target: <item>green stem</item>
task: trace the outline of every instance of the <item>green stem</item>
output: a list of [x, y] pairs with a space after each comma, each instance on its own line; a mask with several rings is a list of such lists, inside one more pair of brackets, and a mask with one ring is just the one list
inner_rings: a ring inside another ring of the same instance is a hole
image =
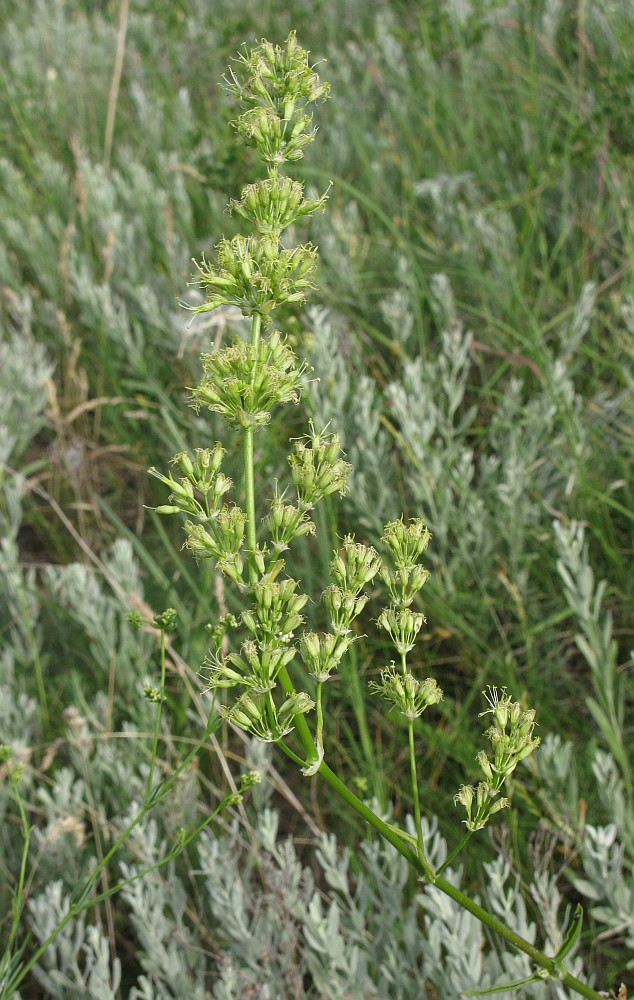
[[427, 881], [434, 881], [434, 872], [432, 867], [424, 857], [419, 857], [403, 840], [399, 833], [379, 817], [343, 783], [324, 761], [319, 768], [318, 772], [334, 790], [386, 840], [394, 846], [406, 859]]
[[553, 958], [546, 955], [508, 927], [439, 874], [436, 874], [430, 864], [410, 848], [396, 832], [378, 816], [350, 790], [324, 762], [320, 767], [318, 772], [335, 791], [412, 865], [423, 878], [475, 916], [479, 921], [506, 940], [510, 944], [527, 955], [551, 976], [588, 1000], [601, 1000], [600, 994], [568, 972], [563, 972], [560, 964]]
[[164, 696], [166, 667], [165, 656], [165, 630], [161, 628], [160, 639], [160, 660], [161, 668], [160, 695], [158, 703], [154, 729], [152, 750], [146, 790], [146, 798], [145, 803], [147, 808], [151, 800], [153, 778], [158, 745], [159, 732], [163, 697]]
[[26, 870], [32, 829], [29, 825], [18, 785], [19, 774], [13, 777], [13, 789], [20, 816], [21, 831], [23, 839], [23, 846], [18, 884], [15, 893], [12, 906], [13, 913], [11, 927], [5, 951], [0, 964], [0, 975], [4, 975], [11, 961], [13, 946], [19, 927], [20, 918], [24, 907], [24, 889], [26, 878]]
[[[422, 831], [421, 813], [417, 773], [415, 750], [414, 729], [414, 720], [408, 717], [408, 736], [411, 786], [413, 799], [417, 847], [419, 856], [422, 860], [426, 860]], [[401, 652], [401, 667], [403, 676], [405, 676], [407, 671], [406, 664], [406, 654]]]
[[418, 852], [421, 858], [425, 857], [422, 829], [421, 813], [418, 786], [415, 752], [414, 729], [414, 720], [408, 718], [408, 732], [411, 786], [412, 790], [414, 809], [414, 814]]
[[548, 972], [553, 979], [558, 980], [580, 995], [593, 1000], [600, 1000], [602, 995], [566, 971], [562, 974], [561, 965], [552, 957], [547, 956], [509, 928], [499, 920], [472, 900], [460, 890], [447, 881], [441, 876], [436, 876], [435, 886], [465, 909], [471, 913], [482, 923], [501, 936], [509, 943], [529, 956], [535, 963]]
[[472, 837], [474, 831], [468, 830], [456, 847], [452, 850], [442, 865], [437, 870], [437, 876], [442, 874], [456, 857], [463, 849]]
[[323, 720], [322, 697], [322, 693], [323, 683], [318, 681], [316, 689], [316, 739], [317, 745], [323, 749]]
[[[299, 736], [304, 748], [308, 765], [313, 764], [318, 758], [314, 740], [309, 727], [305, 719], [304, 715], [297, 715], [294, 720], [295, 728]], [[287, 667], [283, 666], [278, 673], [278, 678], [287, 697], [295, 693], [295, 689], [288, 673]]]
[[[249, 580], [252, 587], [258, 581], [258, 573], [254, 558], [257, 542], [254, 475], [254, 426], [250, 425], [244, 429], [244, 462], [246, 525], [248, 556]], [[252, 319], [252, 328], [251, 345], [256, 352], [259, 345], [262, 319], [260, 313], [254, 313]], [[252, 384], [255, 379], [255, 365], [252, 376]]]

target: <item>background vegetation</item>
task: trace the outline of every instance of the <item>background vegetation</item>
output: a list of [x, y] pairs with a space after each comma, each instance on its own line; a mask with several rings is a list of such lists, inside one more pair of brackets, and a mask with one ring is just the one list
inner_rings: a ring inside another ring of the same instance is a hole
[[[183, 448], [203, 447], [216, 439], [214, 420], [187, 409], [185, 388], [199, 381], [199, 353], [241, 325], [229, 309], [190, 322], [178, 301], [197, 302], [190, 260], [236, 229], [223, 208], [254, 172], [239, 158], [228, 123], [233, 111], [216, 84], [239, 47], [262, 36], [281, 42], [293, 27], [333, 87], [303, 179], [320, 190], [333, 180], [327, 212], [309, 225], [321, 253], [319, 288], [305, 312], [287, 315], [287, 332], [316, 370], [302, 411], [289, 410], [268, 436], [258, 464], [259, 489], [270, 496], [288, 444], [309, 417], [340, 430], [354, 473], [350, 496], [323, 515], [319, 542], [303, 548], [303, 578], [317, 597], [336, 539], [349, 531], [375, 543], [385, 521], [401, 514], [425, 517], [432, 531], [420, 669], [434, 673], [446, 692], [439, 723], [421, 722], [418, 737], [430, 842], [455, 844], [460, 829], [451, 796], [475, 774], [482, 687], [495, 682], [536, 708], [544, 744], [514, 786], [514, 813], [478, 843], [460, 877], [524, 933], [555, 943], [567, 908], [582, 900], [588, 916], [576, 968], [601, 990], [632, 982], [634, 939], [634, 798], [632, 749], [633, 287], [634, 26], [628, 0], [418, 0], [315, 0], [284, 5], [173, 0], [32, 0], [0, 10], [0, 738], [25, 765], [20, 786], [33, 832], [20, 939], [28, 951], [53, 927], [82, 871], [100, 857], [144, 793], [156, 709], [142, 695], [159, 671], [156, 634], [129, 629], [127, 610], [177, 608], [180, 626], [169, 642], [169, 693], [160, 745], [166, 774], [201, 733], [207, 710], [199, 669], [212, 622], [238, 598], [180, 552], [181, 538], [150, 511], [165, 495], [145, 472]], [[211, 828], [180, 858], [77, 920], [39, 963], [22, 997], [399, 997], [442, 996], [528, 973], [521, 960], [482, 940], [479, 926], [413, 884], [391, 854], [378, 850], [320, 786], [228, 734], [205, 752], [127, 845], [110, 881], [167, 853], [179, 833], [217, 803], [241, 769], [257, 763], [268, 777], [246, 806]], [[366, 694], [390, 654], [372, 628], [371, 612], [332, 698], [328, 746], [338, 768], [356, 779], [359, 791], [402, 818], [412, 806], [399, 790], [406, 749], [403, 728]], [[0, 785], [0, 912], [9, 912], [21, 864], [20, 821], [8, 779]]]

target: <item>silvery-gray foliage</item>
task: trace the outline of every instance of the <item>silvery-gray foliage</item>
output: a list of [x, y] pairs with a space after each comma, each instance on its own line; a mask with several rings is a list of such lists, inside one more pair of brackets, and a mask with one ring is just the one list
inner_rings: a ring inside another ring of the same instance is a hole
[[[523, 594], [527, 586], [527, 568], [539, 553], [525, 550], [528, 540], [548, 525], [545, 505], [560, 506], [566, 502], [576, 468], [586, 446], [581, 404], [564, 362], [555, 360], [546, 382], [527, 401], [524, 383], [517, 375], [509, 378], [486, 428], [480, 427], [469, 384], [473, 358], [473, 339], [456, 318], [452, 290], [445, 276], [437, 275], [432, 285], [436, 313], [447, 324], [436, 357], [404, 359], [399, 377], [388, 384], [382, 393], [352, 357], [353, 383], [348, 366], [332, 346], [346, 336], [340, 318], [315, 309], [310, 315], [313, 343], [312, 362], [317, 379], [312, 385], [313, 409], [323, 426], [330, 420], [348, 429], [345, 443], [354, 472], [348, 502], [367, 529], [374, 533], [392, 516], [399, 501], [392, 488], [398, 459], [400, 481], [405, 483], [411, 509], [424, 511], [435, 540], [429, 554], [438, 580], [450, 593], [465, 587], [467, 577], [494, 577], [503, 558], [510, 578]], [[564, 438], [557, 424], [558, 411], [568, 412], [571, 430]], [[466, 442], [477, 433], [480, 441], [477, 452]]]
[[7, 290], [6, 295], [9, 319], [6, 327], [0, 318], [0, 463], [10, 464], [21, 458], [28, 444], [46, 422], [44, 410], [48, 395], [47, 382], [54, 371], [45, 349], [35, 338], [32, 326], [32, 301], [25, 291], [21, 298]]
[[[100, 998], [104, 1000], [116, 1000], [121, 980], [121, 963], [119, 959], [111, 960], [109, 943], [106, 935], [100, 931], [97, 925], [87, 922], [82, 916], [70, 923], [49, 947], [43, 961], [35, 967], [34, 974], [37, 980], [53, 1000]], [[68, 911], [69, 900], [61, 880], [48, 882], [42, 893], [29, 901], [29, 918], [34, 937], [40, 941], [45, 940]]]

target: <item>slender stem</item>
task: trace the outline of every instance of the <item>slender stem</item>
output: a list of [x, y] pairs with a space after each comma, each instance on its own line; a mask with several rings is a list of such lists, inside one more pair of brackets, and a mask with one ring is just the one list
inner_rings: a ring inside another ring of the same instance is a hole
[[547, 956], [509, 928], [494, 916], [481, 907], [460, 890], [447, 881], [441, 876], [436, 876], [435, 886], [465, 909], [472, 913], [478, 920], [500, 935], [512, 945], [529, 956], [535, 963], [548, 972], [551, 976], [579, 994], [592, 1000], [600, 1000], [602, 995], [566, 971], [562, 974], [562, 967], [555, 959]]
[[434, 873], [432, 866], [428, 863], [424, 857], [419, 857], [394, 829], [377, 815], [345, 785], [324, 761], [319, 768], [318, 772], [334, 790], [386, 840], [394, 846], [406, 859], [426, 880], [433, 881]]
[[326, 764], [322, 763], [318, 772], [335, 791], [412, 865], [423, 878], [475, 916], [483, 924], [502, 937], [513, 946], [526, 954], [538, 965], [545, 970], [554, 978], [589, 1000], [601, 1000], [600, 994], [568, 972], [563, 972], [560, 964], [553, 958], [546, 955], [508, 927], [448, 881], [443, 876], [436, 873], [426, 860], [413, 851], [395, 831], [379, 817], [348, 788]]
[[416, 830], [416, 836], [419, 855], [425, 857], [422, 829], [421, 813], [418, 786], [415, 752], [414, 729], [414, 723], [413, 719], [408, 719], [408, 732], [411, 786], [412, 790], [414, 809], [414, 815]]
[[317, 745], [323, 749], [323, 720], [322, 695], [323, 683], [318, 681], [316, 689], [316, 739]]
[[[418, 848], [418, 852], [421, 859], [426, 859], [422, 831], [421, 813], [418, 784], [415, 750], [414, 729], [414, 720], [408, 717], [408, 735], [410, 770], [410, 777], [414, 808], [414, 814], [416, 830], [416, 837]], [[406, 664], [406, 654], [401, 652], [401, 669], [404, 677], [407, 671]]]
[[442, 865], [437, 870], [437, 876], [442, 874], [456, 857], [463, 849], [472, 837], [474, 831], [468, 830], [456, 847], [451, 851]]
[[[297, 715], [294, 720], [294, 725], [303, 745], [305, 751], [308, 764], [313, 764], [318, 758], [314, 740], [309, 727], [305, 719], [304, 715]], [[278, 678], [287, 697], [295, 693], [295, 689], [288, 673], [287, 667], [283, 666], [278, 673]]]
[[165, 660], [165, 631], [162, 627], [160, 634], [160, 661], [161, 667], [160, 696], [157, 705], [157, 710], [154, 729], [152, 750], [146, 790], [146, 806], [150, 804], [151, 798], [154, 770], [157, 753], [160, 723], [165, 684], [166, 663]]
[[23, 839], [23, 846], [18, 884], [15, 893], [12, 908], [13, 912], [11, 927], [4, 955], [0, 964], [0, 972], [4, 973], [5, 969], [10, 962], [13, 945], [18, 931], [20, 918], [24, 907], [24, 887], [26, 879], [26, 870], [32, 829], [29, 825], [18, 785], [19, 776], [15, 776], [13, 789], [20, 816], [21, 831]]
[[[250, 425], [244, 429], [244, 465], [245, 487], [245, 503], [247, 522], [246, 526], [249, 570], [249, 580], [252, 587], [258, 581], [258, 574], [254, 558], [257, 542], [254, 475], [254, 427]], [[256, 352], [259, 345], [261, 329], [261, 317], [260, 313], [254, 313], [252, 319], [252, 328], [251, 345]], [[252, 384], [255, 379], [255, 365], [252, 377]]]

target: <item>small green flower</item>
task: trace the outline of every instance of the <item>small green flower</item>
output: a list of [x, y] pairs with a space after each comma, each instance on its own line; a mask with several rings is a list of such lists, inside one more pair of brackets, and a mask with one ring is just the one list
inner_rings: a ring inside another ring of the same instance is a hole
[[172, 608], [168, 608], [163, 612], [156, 615], [152, 622], [153, 628], [166, 632], [174, 632], [177, 626], [177, 618], [178, 616], [176, 610]]
[[404, 673], [396, 670], [395, 664], [392, 663], [381, 671], [381, 682], [370, 682], [370, 689], [375, 693], [380, 694], [403, 714], [407, 719], [413, 719], [422, 715], [426, 708], [439, 702], [443, 698], [443, 693], [435, 680], [431, 676], [418, 681], [409, 670]]
[[303, 184], [288, 177], [275, 174], [255, 183], [249, 184], [243, 189], [241, 199], [230, 201], [230, 208], [252, 224], [260, 235], [276, 242], [279, 241], [282, 231], [299, 219], [324, 210], [327, 197], [327, 193], [317, 199], [304, 199], [304, 188]]
[[286, 504], [283, 497], [276, 495], [270, 505], [270, 512], [264, 522], [271, 535], [273, 549], [279, 554], [287, 549], [291, 541], [298, 537], [308, 534], [315, 534], [316, 528], [315, 523], [309, 518], [308, 513], [291, 504]]
[[278, 582], [267, 575], [256, 583], [252, 589], [255, 607], [242, 613], [242, 620], [260, 644], [285, 644], [291, 641], [295, 631], [304, 622], [301, 612], [308, 600], [307, 594], [296, 593], [297, 581], [288, 578]]
[[421, 613], [414, 613], [408, 608], [397, 608], [391, 607], [383, 610], [377, 621], [377, 625], [388, 632], [398, 653], [406, 654], [414, 647], [417, 635], [426, 619]]
[[424, 522], [420, 518], [411, 519], [406, 525], [402, 518], [396, 521], [390, 522], [385, 526], [382, 540], [391, 553], [397, 567], [412, 567], [416, 564], [427, 547], [431, 539], [431, 535]]
[[280, 709], [276, 709], [269, 695], [250, 692], [241, 695], [232, 707], [228, 708], [221, 706], [220, 713], [230, 722], [264, 742], [275, 742], [292, 731], [294, 719], [299, 715], [305, 714], [313, 709], [314, 703], [305, 692], [294, 693], [281, 704]]
[[264, 426], [269, 421], [271, 409], [279, 403], [298, 402], [300, 388], [307, 369], [307, 365], [299, 365], [295, 353], [287, 346], [278, 332], [274, 331], [267, 340], [261, 340], [256, 349], [237, 336], [230, 347], [202, 356], [204, 375], [199, 385], [192, 390], [192, 404], [195, 409], [203, 407], [223, 415], [231, 426], [239, 428]]
[[125, 615], [126, 619], [130, 624], [135, 631], [140, 631], [143, 624], [143, 619], [138, 609], [136, 609]]
[[152, 466], [148, 471], [149, 474], [158, 479], [170, 489], [169, 504], [156, 508], [157, 513], [165, 514], [180, 513], [185, 513], [191, 516], [204, 518], [206, 513], [202, 505], [195, 497], [193, 484], [187, 479], [175, 480], [171, 474], [165, 476]]
[[329, 435], [325, 433], [319, 434], [311, 426], [311, 433], [295, 441], [293, 453], [288, 457], [292, 475], [296, 488], [300, 507], [305, 510], [312, 509], [319, 500], [335, 492], [344, 495], [347, 490], [348, 480], [351, 468], [341, 457], [340, 436], [336, 433]]
[[323, 592], [322, 598], [329, 612], [333, 633], [344, 635], [350, 632], [352, 622], [362, 611], [370, 598], [365, 594], [356, 595], [333, 584]]
[[215, 249], [217, 263], [215, 268], [203, 258], [200, 263], [194, 262], [198, 271], [198, 282], [207, 292], [207, 301], [191, 310], [196, 314], [211, 311], [221, 305], [232, 305], [238, 307], [246, 317], [259, 312], [266, 320], [273, 310], [283, 304], [304, 301], [308, 292], [313, 286], [313, 278], [317, 263], [317, 249], [310, 244], [302, 244], [290, 249], [281, 248], [273, 237], [245, 236], [239, 235], [230, 240], [222, 240]]
[[309, 673], [314, 676], [318, 683], [322, 683], [328, 680], [332, 671], [337, 669], [343, 657], [353, 641], [352, 636], [343, 636], [330, 633], [320, 633], [309, 632], [303, 634], [299, 642], [299, 651]]
[[492, 770], [503, 778], [510, 777], [519, 762], [531, 754], [540, 745], [540, 738], [533, 735], [535, 724], [535, 711], [531, 709], [523, 710], [519, 702], [514, 702], [503, 687], [501, 692], [491, 685], [484, 694], [490, 707], [479, 715], [492, 714], [495, 722], [485, 733], [491, 741], [493, 752], [493, 760], [489, 760], [489, 765]]
[[[466, 827], [472, 831], [482, 829], [490, 817], [509, 804], [509, 800], [499, 794], [505, 782], [513, 773], [519, 762], [535, 750], [540, 742], [539, 737], [533, 737], [535, 722], [535, 710], [525, 710], [508, 695], [505, 688], [500, 691], [491, 685], [483, 694], [489, 706], [481, 715], [492, 714], [495, 723], [484, 732], [491, 742], [493, 758], [482, 749], [476, 758], [485, 780], [480, 783], [474, 793], [472, 786], [462, 786], [456, 798], [467, 810]], [[472, 808], [475, 794], [476, 808]]]
[[336, 554], [330, 565], [331, 575], [335, 583], [345, 591], [357, 596], [366, 585], [371, 582], [379, 571], [381, 564], [381, 559], [373, 547], [357, 543], [353, 535], [347, 535], [344, 539], [343, 550]]
[[166, 697], [161, 689], [153, 687], [149, 682], [145, 685], [143, 693], [145, 698], [149, 701], [157, 704], [166, 702]]
[[471, 786], [461, 786], [454, 799], [455, 804], [462, 804], [467, 812], [467, 819], [463, 821], [470, 832], [475, 832], [484, 828], [489, 818], [500, 810], [509, 807], [510, 803], [509, 799], [501, 796], [485, 782], [481, 782], [475, 789]]
[[322, 82], [308, 62], [308, 52], [298, 45], [293, 31], [282, 46], [275, 46], [263, 39], [259, 46], [239, 57], [237, 71], [232, 69], [224, 82], [228, 91], [238, 99], [244, 110], [232, 125], [248, 145], [253, 146], [271, 171], [285, 162], [299, 159], [303, 154], [301, 148], [313, 139], [316, 130], [312, 128], [312, 115], [303, 113], [306, 106], [328, 96], [328, 85]]

